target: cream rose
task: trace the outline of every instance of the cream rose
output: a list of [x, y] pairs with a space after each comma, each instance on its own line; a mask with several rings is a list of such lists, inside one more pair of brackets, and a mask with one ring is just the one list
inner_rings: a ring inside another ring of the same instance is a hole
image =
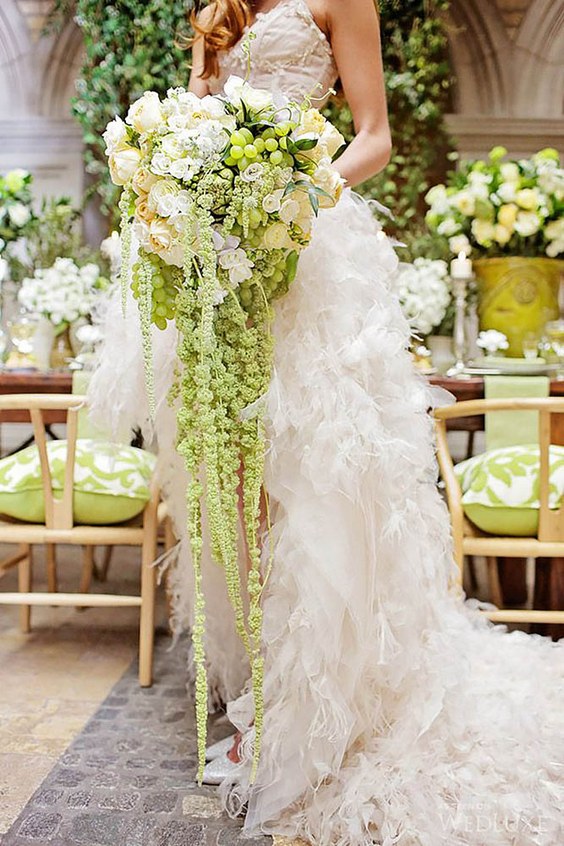
[[312, 133], [316, 135], [321, 136], [325, 128], [326, 120], [318, 109], [312, 108], [301, 113], [300, 124], [297, 135], [300, 137], [304, 134]]
[[531, 211], [539, 207], [539, 195], [536, 189], [527, 188], [521, 190], [516, 193], [516, 201], [519, 206], [527, 211]]
[[300, 205], [295, 199], [288, 197], [282, 203], [279, 210], [279, 217], [284, 223], [288, 225], [294, 221], [300, 215]]
[[160, 255], [163, 252], [170, 251], [173, 243], [173, 234], [170, 227], [165, 221], [158, 219], [154, 219], [151, 223], [149, 229], [149, 245], [152, 250]]
[[513, 229], [517, 217], [518, 209], [517, 205], [513, 203], [509, 204], [505, 204], [500, 207], [498, 213], [498, 222], [503, 226], [511, 230]]
[[141, 134], [145, 134], [153, 131], [163, 122], [163, 114], [162, 105], [159, 96], [156, 92], [148, 91], [141, 98], [131, 105], [126, 120], [135, 130]]
[[108, 124], [103, 136], [106, 146], [106, 153], [111, 154], [127, 147], [127, 127], [121, 118], [118, 116]]
[[147, 168], [143, 167], [138, 168], [132, 180], [132, 186], [137, 194], [149, 193], [154, 184], [158, 181], [158, 177], [150, 172]]
[[319, 201], [321, 208], [328, 208], [334, 206], [342, 194], [343, 186], [343, 180], [339, 173], [331, 164], [329, 159], [322, 161], [313, 176], [313, 183], [331, 196], [330, 197], [320, 196]]
[[515, 224], [515, 230], [521, 237], [529, 237], [537, 233], [540, 228], [540, 221], [537, 214], [531, 211], [525, 211], [523, 212], [519, 212]]
[[496, 242], [501, 246], [507, 244], [510, 240], [512, 236], [512, 231], [503, 225], [499, 223], [495, 225], [495, 230], [494, 237]]
[[146, 199], [140, 197], [136, 202], [136, 217], [141, 220], [149, 224], [154, 220], [155, 216], [155, 212], [150, 207]]
[[109, 158], [109, 165], [111, 177], [114, 184], [119, 185], [125, 185], [132, 179], [141, 161], [141, 154], [139, 150], [131, 147], [127, 147], [112, 153]]
[[286, 225], [281, 222], [274, 223], [265, 230], [263, 238], [265, 247], [268, 249], [281, 249], [292, 245], [288, 236]]
[[149, 193], [148, 199], [148, 203], [151, 209], [157, 212], [161, 203], [165, 198], [175, 197], [179, 194], [181, 189], [177, 182], [171, 179], [159, 179], [152, 187]]
[[474, 219], [472, 223], [471, 229], [476, 240], [480, 245], [485, 246], [491, 244], [495, 237], [495, 226], [487, 220]]

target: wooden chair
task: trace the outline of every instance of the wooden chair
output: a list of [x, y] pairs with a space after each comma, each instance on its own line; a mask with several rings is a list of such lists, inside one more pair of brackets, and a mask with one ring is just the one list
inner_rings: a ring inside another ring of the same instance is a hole
[[[463, 401], [449, 406], [435, 409], [438, 449], [438, 458], [441, 474], [445, 484], [448, 505], [451, 516], [455, 558], [459, 572], [458, 585], [462, 587], [465, 556], [484, 556], [488, 563], [494, 603], [500, 604], [501, 592], [496, 582], [497, 570], [496, 557], [517, 558], [564, 558], [564, 502], [557, 511], [549, 509], [549, 448], [551, 441], [551, 415], [564, 413], [564, 399], [552, 398], [537, 399], [500, 399]], [[454, 471], [454, 466], [447, 439], [447, 421], [492, 412], [516, 411], [539, 411], [540, 475], [540, 500], [539, 529], [536, 537], [510, 537], [487, 534], [479, 529], [466, 518], [463, 510], [461, 489]], [[494, 622], [564, 624], [564, 610], [549, 611], [516, 609], [501, 609], [485, 613]]]
[[[18, 544], [18, 553], [0, 563], [0, 575], [10, 567], [18, 566], [18, 593], [0, 592], [0, 605], [20, 605], [20, 627], [23, 632], [30, 632], [30, 615], [32, 606], [118, 607], [140, 607], [139, 664], [139, 683], [144, 687], [152, 684], [156, 579], [156, 569], [153, 565], [156, 559], [159, 528], [168, 524], [165, 504], [161, 502], [158, 487], [153, 483], [150, 498], [140, 518], [116, 525], [75, 525], [73, 518], [73, 485], [77, 435], [78, 413], [85, 408], [85, 397], [65, 394], [0, 396], [0, 410], [28, 410], [40, 459], [45, 503], [45, 524], [26, 523], [9, 519], [0, 519], [0, 543]], [[118, 546], [141, 547], [141, 583], [139, 595], [93, 594], [88, 593], [93, 566], [93, 551], [96, 546]], [[57, 498], [53, 491], [46, 441], [44, 412], [66, 410], [67, 453], [62, 498]], [[55, 547], [59, 544], [71, 544], [85, 547], [81, 585], [79, 593], [57, 593]], [[34, 592], [32, 588], [32, 546], [45, 543], [47, 551], [48, 592]], [[171, 532], [167, 531], [165, 536], [172, 539]]]

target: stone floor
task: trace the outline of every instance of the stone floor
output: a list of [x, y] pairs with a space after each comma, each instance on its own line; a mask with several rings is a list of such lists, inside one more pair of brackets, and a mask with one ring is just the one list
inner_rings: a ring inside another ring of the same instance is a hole
[[[80, 612], [73, 609], [33, 608], [31, 635], [19, 634], [17, 608], [0, 608], [0, 846], [181, 846], [228, 846], [239, 843], [240, 824], [223, 816], [216, 790], [195, 785], [196, 753], [193, 707], [187, 692], [186, 643], [171, 650], [161, 601], [153, 688], [142, 690], [137, 683], [137, 612], [133, 609], [91, 609]], [[94, 585], [95, 590], [128, 591], [139, 575], [135, 551], [118, 550], [106, 586]], [[62, 590], [72, 590], [79, 574], [79, 550], [70, 548], [60, 556], [59, 573]], [[224, 718], [217, 719], [211, 728], [212, 739], [217, 739], [230, 730]], [[44, 564], [38, 553], [35, 564], [36, 584], [44, 587]], [[2, 590], [15, 589], [15, 572], [2, 578]]]

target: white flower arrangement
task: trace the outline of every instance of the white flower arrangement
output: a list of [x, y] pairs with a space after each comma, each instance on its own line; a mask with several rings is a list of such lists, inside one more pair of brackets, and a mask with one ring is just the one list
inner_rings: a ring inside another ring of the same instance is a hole
[[509, 345], [508, 340], [505, 334], [496, 330], [485, 330], [480, 332], [476, 341], [476, 345], [480, 348], [484, 350], [487, 355], [493, 355], [497, 352], [508, 349]]
[[486, 257], [512, 255], [544, 256], [555, 258], [564, 252], [564, 170], [561, 166], [557, 151], [549, 148], [542, 150], [531, 158], [517, 161], [503, 161], [507, 151], [502, 147], [496, 147], [490, 153], [489, 160], [463, 163], [458, 171], [450, 175], [448, 183], [434, 186], [425, 197], [430, 208], [425, 218], [431, 230], [441, 236], [448, 238], [451, 251], [456, 254], [463, 252], [468, 255], [472, 252]]
[[36, 270], [34, 276], [24, 279], [18, 294], [18, 298], [22, 306], [29, 312], [45, 316], [59, 329], [71, 324], [79, 318], [89, 316], [99, 291], [102, 277], [98, 265], [92, 263], [79, 267], [71, 258], [58, 258], [52, 267]]
[[14, 241], [25, 235], [26, 230], [33, 219], [33, 213], [31, 207], [31, 193], [30, 188], [32, 181], [31, 173], [22, 169], [14, 169], [4, 175], [0, 175], [0, 256], [9, 242]]
[[432, 260], [420, 257], [411, 264], [400, 264], [396, 279], [396, 287], [402, 309], [404, 314], [415, 331], [425, 336], [431, 334], [441, 323], [445, 316], [452, 297], [448, 276], [448, 264], [441, 260]]

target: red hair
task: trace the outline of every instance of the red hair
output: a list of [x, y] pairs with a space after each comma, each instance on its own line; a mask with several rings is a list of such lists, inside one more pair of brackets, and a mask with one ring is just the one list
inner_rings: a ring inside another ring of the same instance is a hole
[[216, 0], [207, 8], [211, 11], [209, 15], [198, 15], [194, 10], [191, 14], [190, 19], [196, 39], [202, 37], [204, 45], [204, 69], [201, 77], [205, 79], [219, 74], [218, 53], [232, 48], [243, 37], [245, 30], [252, 22], [252, 15], [250, 5], [246, 0]]

